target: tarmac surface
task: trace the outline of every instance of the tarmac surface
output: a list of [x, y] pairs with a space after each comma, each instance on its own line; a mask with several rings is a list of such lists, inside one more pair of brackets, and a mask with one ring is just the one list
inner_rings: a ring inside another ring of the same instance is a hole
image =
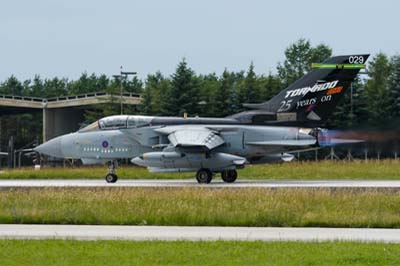
[[287, 188], [291, 187], [298, 188], [400, 188], [400, 180], [306, 180], [239, 180], [234, 183], [225, 183], [219, 179], [214, 180], [209, 184], [198, 184], [195, 179], [170, 179], [166, 180], [156, 179], [123, 179], [111, 184], [102, 179], [91, 180], [87, 179], [77, 179], [65, 180], [61, 179], [43, 180], [8, 180], [0, 180], [0, 189], [12, 188], [57, 187], [199, 187], [222, 188], [228, 187], [231, 188]]
[[175, 240], [202, 241], [228, 240], [241, 241], [304, 241], [308, 242], [325, 241], [342, 241], [375, 242], [400, 243], [400, 229], [362, 229], [340, 228], [282, 228], [260, 227], [213, 227], [191, 226], [111, 226], [107, 225], [103, 226], [97, 225], [24, 225], [2, 224], [0, 227], [0, 239], [62, 239], [85, 240], [133, 240], [137, 241], [150, 240], [177, 241]]

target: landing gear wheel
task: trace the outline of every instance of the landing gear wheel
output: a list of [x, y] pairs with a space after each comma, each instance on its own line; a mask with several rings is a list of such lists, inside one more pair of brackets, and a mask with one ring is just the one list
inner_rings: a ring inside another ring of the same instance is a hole
[[222, 180], [227, 183], [231, 183], [235, 182], [235, 181], [237, 178], [237, 171], [235, 170], [225, 170], [227, 171], [222, 171], [221, 174]]
[[114, 160], [115, 161], [111, 161], [109, 166], [108, 173], [105, 178], [106, 182], [109, 183], [114, 183], [118, 180], [118, 176], [115, 173], [115, 171], [118, 166], [118, 161]]
[[105, 179], [107, 182], [108, 183], [115, 183], [118, 179], [117, 175], [115, 174], [110, 173], [106, 175]]
[[197, 178], [198, 183], [203, 184], [207, 184], [211, 182], [212, 178], [212, 172], [208, 169], [199, 169], [196, 175], [196, 180]]

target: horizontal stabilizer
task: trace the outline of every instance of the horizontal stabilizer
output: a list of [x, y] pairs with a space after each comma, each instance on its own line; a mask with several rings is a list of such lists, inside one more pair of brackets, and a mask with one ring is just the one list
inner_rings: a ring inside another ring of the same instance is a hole
[[266, 146], [306, 146], [315, 145], [317, 141], [315, 140], [317, 139], [306, 139], [302, 140], [286, 140], [266, 141], [246, 142], [247, 145]]
[[326, 63], [328, 64], [320, 63], [312, 63], [311, 67], [314, 69], [365, 69], [367, 65], [363, 64], [332, 64]]
[[[263, 110], [268, 109], [269, 104], [267, 103], [269, 102], [266, 102], [262, 103], [244, 103], [243, 106], [250, 109], [259, 109]], [[273, 115], [277, 113], [275, 112], [265, 112], [263, 113]]]

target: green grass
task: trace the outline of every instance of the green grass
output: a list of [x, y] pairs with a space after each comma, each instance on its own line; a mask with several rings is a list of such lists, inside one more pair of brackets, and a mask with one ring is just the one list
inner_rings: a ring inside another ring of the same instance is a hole
[[260, 188], [220, 189], [202, 188], [95, 188], [61, 189], [54, 188], [38, 189], [13, 189], [0, 191], [0, 223], [55, 224], [105, 224], [138, 225], [197, 225], [220, 226], [278, 226], [311, 227], [315, 226], [326, 227], [361, 227], [400, 228], [400, 190], [368, 189], [266, 189]]
[[105, 265], [109, 266], [116, 265], [120, 266], [127, 265], [228, 265], [279, 265], [283, 266], [316, 265], [341, 265], [363, 266], [370, 265], [400, 265], [400, 245], [396, 244], [366, 243], [336, 242], [311, 243], [291, 242], [225, 242], [221, 241], [213, 242], [157, 242], [99, 241], [80, 241], [42, 240], [0, 240], [0, 265], [4, 266], [67, 265], [75, 266], [86, 265]]
[[[400, 161], [396, 160], [384, 160], [378, 161], [374, 160], [364, 161], [357, 160], [352, 162], [346, 161], [323, 161], [317, 162], [313, 161], [301, 162], [294, 162], [278, 164], [264, 165], [249, 165], [244, 169], [239, 171], [239, 179], [302, 179], [306, 180], [327, 179], [377, 179], [400, 180]], [[20, 170], [4, 170], [0, 175], [0, 179], [93, 179], [103, 178], [107, 171], [105, 166], [101, 167], [60, 168], [46, 168], [36, 171], [31, 168], [24, 168]], [[149, 173], [145, 168], [130, 166], [120, 167], [117, 172], [120, 178], [133, 179], [170, 179], [193, 178], [195, 173], [171, 173], [161, 174]]]

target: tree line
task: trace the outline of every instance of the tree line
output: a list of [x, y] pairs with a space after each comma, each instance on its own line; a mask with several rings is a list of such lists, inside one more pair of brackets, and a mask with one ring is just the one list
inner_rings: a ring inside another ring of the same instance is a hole
[[[78, 80], [71, 80], [64, 78], [43, 78], [38, 75], [31, 79], [21, 81], [12, 76], [0, 83], [0, 94], [26, 96], [47, 98], [103, 91], [113, 94], [118, 95], [121, 84], [126, 92], [141, 93], [142, 101], [138, 108], [126, 107], [126, 113], [137, 114], [167, 116], [182, 116], [185, 112], [192, 116], [224, 117], [245, 110], [242, 103], [256, 103], [266, 101], [309, 71], [313, 62], [321, 62], [332, 55], [332, 49], [326, 44], [312, 45], [310, 41], [305, 39], [301, 39], [286, 47], [284, 61], [277, 64], [275, 73], [256, 74], [254, 64], [250, 63], [248, 69], [236, 72], [225, 69], [220, 76], [215, 73], [205, 74], [196, 74], [185, 58], [178, 63], [174, 73], [168, 77], [160, 72], [149, 74], [143, 82], [136, 77], [120, 80], [104, 75], [100, 75], [83, 73]], [[328, 122], [328, 126], [343, 128], [368, 126], [378, 128], [396, 127], [400, 114], [400, 55], [389, 56], [381, 52], [369, 59], [367, 70], [367, 75], [360, 75], [352, 86], [352, 90], [348, 90]], [[33, 137], [32, 132], [39, 135], [41, 130], [41, 119], [36, 119], [32, 113], [23, 115], [1, 116], [0, 133], [0, 143], [3, 148], [10, 134], [21, 135], [25, 131], [24, 142]], [[102, 105], [86, 111], [85, 116], [87, 123], [107, 115], [119, 114], [119, 105], [117, 101], [115, 103]]]

